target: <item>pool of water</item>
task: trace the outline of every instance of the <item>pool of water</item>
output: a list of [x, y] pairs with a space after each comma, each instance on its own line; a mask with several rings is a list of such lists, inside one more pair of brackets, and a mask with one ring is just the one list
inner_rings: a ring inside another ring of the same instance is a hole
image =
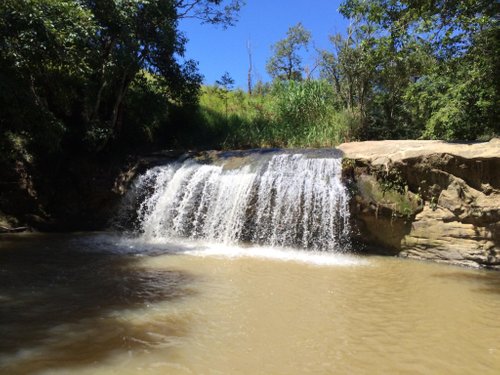
[[500, 273], [383, 257], [366, 257], [271, 248], [225, 246], [201, 242], [146, 243], [109, 234], [27, 235], [0, 236], [0, 373], [15, 374], [360, 374], [387, 373], [410, 374], [500, 374]]

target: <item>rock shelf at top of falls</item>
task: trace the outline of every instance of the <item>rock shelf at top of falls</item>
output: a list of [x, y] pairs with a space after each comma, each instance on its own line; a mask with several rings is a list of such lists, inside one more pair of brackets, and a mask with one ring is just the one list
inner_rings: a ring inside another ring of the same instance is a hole
[[458, 156], [467, 159], [475, 159], [500, 158], [500, 138], [495, 138], [488, 142], [458, 143], [452, 143], [436, 140], [393, 140], [371, 141], [342, 143], [338, 148], [348, 158], [369, 160], [373, 164], [384, 164], [390, 162], [397, 162], [417, 157], [423, 157], [435, 154], [448, 154]]
[[500, 268], [500, 139], [496, 138], [489, 142], [460, 144], [437, 141], [376, 141], [345, 143], [339, 146], [348, 162], [344, 171], [351, 185], [350, 189], [355, 192], [351, 205], [351, 214], [356, 222], [358, 240], [374, 251], [402, 256], [476, 267]]

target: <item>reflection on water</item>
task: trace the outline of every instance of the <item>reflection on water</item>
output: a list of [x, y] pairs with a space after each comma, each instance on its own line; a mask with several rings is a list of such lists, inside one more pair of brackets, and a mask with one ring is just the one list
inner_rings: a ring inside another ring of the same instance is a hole
[[480, 272], [471, 272], [466, 269], [460, 269], [453, 272], [449, 272], [437, 273], [433, 275], [434, 277], [448, 279], [455, 281], [464, 285], [474, 286], [474, 290], [481, 293], [486, 292], [500, 294], [500, 276], [498, 272], [488, 272], [484, 271]]
[[156, 303], [176, 300], [190, 295], [194, 292], [186, 287], [193, 277], [186, 272], [163, 269], [147, 269], [137, 265], [137, 257], [120, 255], [89, 247], [97, 243], [84, 238], [80, 242], [68, 237], [38, 236], [28, 236], [7, 238], [0, 246], [0, 356], [0, 369], [6, 373], [32, 373], [49, 368], [84, 366], [103, 360], [115, 351], [144, 350], [167, 342], [173, 337], [185, 335], [186, 327], [184, 321], [177, 321], [171, 317], [158, 317], [153, 321], [120, 316], [120, 312], [147, 309]]
[[465, 269], [389, 258], [369, 257], [363, 258], [251, 247], [243, 248], [196, 243], [147, 245], [102, 235], [72, 236], [29, 235], [0, 237], [0, 373], [13, 374], [205, 374], [368, 374], [376, 373], [441, 374], [500, 374], [500, 273]]

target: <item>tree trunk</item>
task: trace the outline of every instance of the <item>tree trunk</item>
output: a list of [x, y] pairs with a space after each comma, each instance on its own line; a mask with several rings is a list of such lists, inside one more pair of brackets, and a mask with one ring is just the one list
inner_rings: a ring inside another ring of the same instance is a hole
[[252, 59], [252, 54], [250, 41], [248, 41], [247, 44], [247, 48], [249, 59], [249, 66], [247, 79], [248, 89], [248, 93], [251, 97], [252, 93], [252, 72], [253, 68]]

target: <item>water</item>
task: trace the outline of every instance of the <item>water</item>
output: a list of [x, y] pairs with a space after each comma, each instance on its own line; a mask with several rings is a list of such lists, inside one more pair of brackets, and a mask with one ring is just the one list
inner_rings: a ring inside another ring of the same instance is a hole
[[195, 240], [153, 243], [140, 239], [126, 239], [110, 234], [67, 235], [9, 235], [0, 237], [0, 373], [5, 374], [292, 374], [363, 374], [386, 373], [431, 374], [498, 374], [500, 370], [500, 273], [380, 257], [368, 257], [271, 247], [224, 245]]
[[209, 164], [191, 160], [151, 169], [140, 178], [132, 190], [122, 215], [135, 218], [138, 231], [130, 238], [118, 234], [24, 235], [3, 235], [0, 240], [0, 373], [10, 374], [286, 374], [371, 374], [375, 373], [442, 374], [500, 374], [500, 273], [466, 269], [387, 258], [355, 256], [348, 252], [350, 230], [347, 192], [340, 181], [341, 162], [337, 155], [280, 153], [260, 154], [244, 153]]
[[328, 155], [283, 153], [264, 155], [255, 153], [219, 159], [219, 164], [201, 164], [193, 159], [151, 169], [136, 182], [134, 193], [143, 199], [140, 207], [138, 220], [141, 237], [148, 241], [161, 241], [176, 238], [202, 239], [223, 243], [247, 242], [274, 246], [291, 246], [316, 250], [345, 251], [348, 247], [350, 233], [349, 222], [348, 195], [341, 181], [341, 159], [334, 154]]

